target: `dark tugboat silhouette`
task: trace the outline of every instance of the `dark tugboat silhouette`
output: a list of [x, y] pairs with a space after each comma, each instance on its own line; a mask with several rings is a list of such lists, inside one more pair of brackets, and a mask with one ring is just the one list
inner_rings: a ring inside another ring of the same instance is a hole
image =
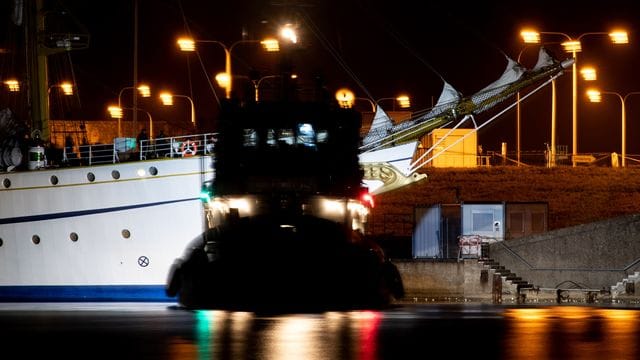
[[215, 180], [206, 187], [205, 213], [209, 228], [189, 245], [183, 257], [176, 260], [169, 277], [166, 290], [169, 296], [177, 296], [179, 304], [187, 308], [215, 308], [241, 310], [274, 310], [293, 311], [379, 308], [389, 306], [395, 298], [402, 297], [404, 290], [399, 273], [377, 244], [367, 239], [365, 232], [366, 219], [373, 201], [362, 181], [363, 174], [358, 158], [361, 121], [360, 112], [339, 107], [337, 102], [307, 102], [285, 100], [243, 104], [228, 102], [223, 104], [215, 155]]

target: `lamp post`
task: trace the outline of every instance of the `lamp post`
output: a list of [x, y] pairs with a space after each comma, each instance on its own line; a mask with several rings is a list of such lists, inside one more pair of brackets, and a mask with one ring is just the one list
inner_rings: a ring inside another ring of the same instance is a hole
[[227, 46], [220, 41], [214, 40], [195, 40], [191, 38], [182, 37], [177, 42], [181, 51], [191, 52], [195, 51], [195, 46], [196, 42], [205, 43], [214, 43], [220, 45], [223, 49], [225, 53], [225, 73], [228, 80], [225, 87], [225, 94], [227, 99], [231, 99], [232, 88], [233, 84], [232, 77], [232, 64], [231, 57], [233, 49], [239, 44], [248, 43], [258, 43], [262, 44], [266, 51], [271, 52], [279, 51], [279, 45], [278, 40], [269, 38], [262, 40], [240, 40], [235, 42], [229, 46]]
[[[254, 93], [255, 101], [258, 102], [259, 100], [259, 88], [261, 83], [265, 80], [269, 79], [278, 78], [282, 76], [280, 75], [268, 75], [256, 80], [252, 80], [252, 81], [254, 88]], [[290, 77], [291, 79], [295, 79], [297, 78], [297, 74], [291, 74]]]
[[[151, 91], [149, 86], [142, 84], [137, 87], [138, 92], [139, 92], [142, 97], [150, 97], [151, 95]], [[118, 107], [122, 108], [122, 102], [121, 98], [124, 91], [127, 90], [132, 90], [137, 88], [133, 86], [128, 86], [130, 87], [125, 87], [120, 90], [118, 97]], [[122, 136], [121, 122], [121, 118], [118, 118], [118, 137]]]
[[[520, 166], [521, 162], [521, 120], [520, 97], [520, 90], [516, 94], [516, 113], [517, 117], [516, 122], [516, 142], [517, 162], [517, 166]], [[521, 34], [525, 41], [525, 45], [519, 53], [517, 58], [517, 62], [520, 63], [522, 55], [527, 48], [529, 43], [539, 43], [539, 37], [535, 38], [530, 41], [521, 33]], [[554, 136], [552, 134], [552, 155], [555, 155], [555, 143], [553, 140]], [[553, 79], [552, 82], [553, 83], [552, 87], [555, 88], [555, 79]], [[552, 129], [556, 127], [552, 125]], [[553, 123], [553, 116], [552, 121]]]
[[395, 111], [396, 103], [398, 104], [400, 108], [409, 108], [411, 105], [409, 96], [402, 94], [396, 97], [391, 97], [381, 98], [375, 101], [376, 105], [385, 100], [394, 100], [393, 107], [393, 111]]
[[626, 101], [629, 96], [634, 95], [640, 95], [640, 92], [630, 92], [623, 96], [619, 93], [610, 91], [600, 91], [596, 89], [591, 89], [586, 92], [588, 97], [591, 102], [601, 102], [601, 94], [607, 94], [616, 96], [620, 100], [621, 106], [621, 153], [622, 159], [621, 163], [622, 167], [626, 167]]
[[567, 40], [561, 44], [565, 50], [565, 51], [571, 53], [574, 60], [572, 67], [572, 151], [572, 161], [574, 168], [576, 164], [575, 158], [578, 152], [577, 141], [577, 53], [581, 51], [581, 39], [590, 35], [608, 35], [614, 44], [627, 44], [628, 40], [627, 31], [617, 30], [608, 33], [606, 32], [590, 32], [584, 33], [575, 38], [561, 32], [539, 32], [532, 30], [526, 30], [522, 32], [524, 38], [526, 33], [530, 38], [535, 37], [539, 38], [540, 34], [558, 35], [563, 37]]
[[111, 117], [118, 119], [119, 125], [121, 120], [123, 116], [123, 110], [140, 111], [146, 113], [149, 119], [149, 138], [153, 140], [153, 120], [151, 115], [148, 111], [138, 108], [134, 108], [122, 107], [113, 105], [108, 107], [108, 111]]
[[191, 109], [191, 119], [192, 125], [193, 125], [195, 129], [197, 126], [196, 121], [195, 108], [193, 100], [188, 96], [186, 95], [178, 95], [172, 94], [168, 92], [164, 92], [159, 95], [159, 96], [164, 106], [169, 106], [173, 105], [173, 99], [174, 97], [185, 98], [189, 101]]
[[51, 100], [50, 96], [51, 94], [51, 90], [54, 88], [60, 88], [65, 96], [70, 96], [74, 94], [73, 89], [73, 85], [69, 82], [66, 82], [66, 81], [59, 84], [52, 85], [48, 87], [47, 100], [47, 108], [51, 110]]

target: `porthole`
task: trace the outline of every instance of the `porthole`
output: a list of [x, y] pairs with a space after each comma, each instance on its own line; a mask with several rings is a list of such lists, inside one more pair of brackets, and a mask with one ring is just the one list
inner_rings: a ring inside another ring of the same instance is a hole
[[3, 245], [3, 241], [1, 237], [0, 239], [0, 247], [4, 246]]
[[77, 242], [79, 237], [78, 238], [78, 234], [74, 232], [73, 232], [71, 233], [70, 234], [70, 240], [74, 242]]
[[32, 239], [33, 244], [37, 245], [39, 244], [41, 240], [39, 236], [38, 235], [34, 235], [33, 234]]
[[50, 179], [50, 183], [53, 185], [57, 185], [59, 181], [57, 176], [56, 175], [52, 175]]
[[3, 181], [3, 185], [5, 188], [9, 188], [11, 186], [11, 182], [10, 179], [6, 178]]
[[87, 179], [91, 182], [95, 181], [95, 175], [91, 172], [90, 171], [87, 175]]
[[123, 230], [122, 231], [122, 237], [126, 239], [130, 238], [131, 235], [129, 230], [125, 229]]
[[114, 169], [111, 173], [112, 178], [117, 180], [118, 179], [120, 178], [120, 174], [119, 171], [115, 170]]
[[149, 173], [154, 176], [158, 174], [158, 170], [157, 168], [152, 166], [152, 167], [149, 168]]

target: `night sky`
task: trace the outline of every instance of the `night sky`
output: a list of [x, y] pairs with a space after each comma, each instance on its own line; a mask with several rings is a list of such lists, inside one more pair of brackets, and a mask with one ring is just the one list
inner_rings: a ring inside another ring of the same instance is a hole
[[[271, 1], [138, 0], [138, 81], [149, 84], [156, 95], [161, 88], [192, 97], [196, 105], [198, 120], [205, 130], [214, 129], [218, 106], [214, 94], [205, 81], [203, 66], [210, 77], [224, 70], [224, 52], [217, 44], [199, 44], [201, 65], [195, 56], [180, 52], [176, 45], [176, 37], [190, 32], [195, 39], [220, 41], [228, 46], [241, 39], [258, 39], [271, 34], [284, 22], [298, 24], [300, 31], [300, 45], [289, 56], [300, 87], [313, 87], [320, 78], [331, 93], [343, 86], [351, 88], [358, 97], [389, 98], [402, 92], [410, 94], [414, 111], [428, 108], [439, 97], [444, 79], [463, 95], [471, 95], [497, 79], [505, 69], [507, 56], [516, 59], [523, 48], [519, 32], [524, 26], [532, 26], [540, 31], [561, 32], [573, 37], [589, 32], [607, 32], [617, 26], [629, 31], [630, 45], [612, 45], [606, 35], [589, 35], [582, 39], [583, 52], [578, 54], [578, 66], [594, 65], [598, 72], [597, 86], [603, 90], [625, 93], [640, 90], [640, 76], [636, 67], [640, 56], [640, 6], [633, 1], [517, 2], [494, 1], [473, 3], [445, 1], [435, 2], [347, 0]], [[78, 85], [78, 97], [71, 103], [52, 108], [54, 118], [102, 119], [107, 117], [106, 105], [117, 102], [119, 91], [133, 84], [133, 55], [134, 1], [47, 0], [58, 9], [67, 9], [68, 27], [90, 34], [89, 48], [55, 55], [50, 58], [52, 84], [59, 79], [73, 77]], [[620, 99], [605, 94], [601, 104], [588, 103], [583, 93], [587, 86], [579, 80], [579, 152], [620, 152]], [[547, 86], [522, 104], [522, 151], [542, 151], [550, 140], [550, 90]], [[266, 76], [279, 72], [282, 55], [262, 53], [255, 44], [239, 44], [233, 52], [233, 74], [239, 76]], [[478, 133], [485, 150], [500, 150], [500, 142], [508, 142], [510, 150], [515, 149], [515, 108]], [[571, 74], [568, 70], [558, 81], [558, 144], [571, 145]], [[628, 154], [640, 154], [640, 99], [639, 95], [628, 97], [627, 104]], [[139, 106], [151, 112], [156, 119], [187, 122], [190, 115], [187, 103], [171, 108], [163, 108], [155, 97], [139, 100]], [[560, 60], [568, 57], [558, 43], [564, 40], [561, 36], [542, 35], [547, 48]], [[538, 49], [528, 48], [522, 52], [522, 65], [532, 67], [535, 63]], [[2, 21], [7, 24], [11, 2], [5, 0], [2, 6]], [[224, 98], [224, 91], [214, 84], [217, 97]], [[380, 104], [387, 111], [393, 107], [389, 100]], [[6, 34], [16, 31], [9, 23]]]

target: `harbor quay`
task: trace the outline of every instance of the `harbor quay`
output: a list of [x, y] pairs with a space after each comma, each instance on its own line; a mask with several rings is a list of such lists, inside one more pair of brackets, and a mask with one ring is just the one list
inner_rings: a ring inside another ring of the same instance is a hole
[[405, 289], [405, 297], [398, 303], [453, 302], [470, 302], [552, 304], [565, 303], [634, 304], [640, 302], [640, 291], [635, 290], [640, 286], [640, 243], [631, 240], [640, 238], [640, 215], [636, 214], [556, 230], [512, 240], [484, 244], [478, 256], [455, 259], [392, 259], [401, 275]]

